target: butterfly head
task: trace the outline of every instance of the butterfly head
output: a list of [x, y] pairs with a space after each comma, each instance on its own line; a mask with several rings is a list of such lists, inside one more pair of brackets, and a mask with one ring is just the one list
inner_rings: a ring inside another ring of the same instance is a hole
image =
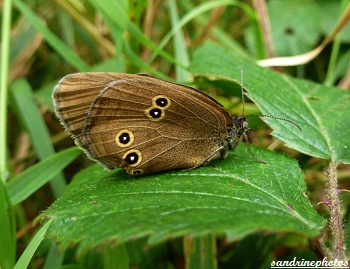
[[247, 140], [248, 138], [249, 133], [250, 129], [248, 126], [248, 121], [246, 117], [244, 116], [233, 116], [233, 126], [230, 127], [229, 135], [228, 139], [229, 143], [228, 142], [230, 149], [235, 149], [242, 140]]
[[248, 121], [246, 117], [244, 116], [234, 116], [233, 119], [235, 131], [235, 135], [236, 135], [238, 139], [241, 139], [243, 136], [248, 135], [250, 129], [249, 129], [248, 125]]

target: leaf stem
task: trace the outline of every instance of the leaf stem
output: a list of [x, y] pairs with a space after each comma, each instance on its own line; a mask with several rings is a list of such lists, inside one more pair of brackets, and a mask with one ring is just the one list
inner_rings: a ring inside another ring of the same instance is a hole
[[333, 250], [332, 257], [343, 261], [345, 257], [345, 253], [344, 234], [342, 228], [342, 219], [340, 211], [340, 207], [338, 187], [337, 180], [337, 164], [332, 158], [329, 164], [325, 171], [327, 183], [326, 181], [326, 187], [327, 197], [329, 201], [330, 211], [330, 216], [329, 225], [332, 232], [332, 237], [333, 243], [332, 241]]

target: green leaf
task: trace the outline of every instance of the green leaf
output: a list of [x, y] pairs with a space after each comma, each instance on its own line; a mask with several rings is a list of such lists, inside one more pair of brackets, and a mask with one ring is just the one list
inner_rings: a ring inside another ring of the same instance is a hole
[[70, 163], [83, 152], [76, 147], [72, 147], [55, 154], [32, 166], [8, 182], [7, 188], [11, 202], [14, 206], [24, 200], [36, 191], [42, 186], [53, 178], [58, 174]]
[[[273, 42], [276, 54], [279, 56], [294, 55], [304, 53], [312, 49], [317, 43], [321, 35], [320, 23], [323, 22], [322, 9], [321, 4], [314, 1], [292, 1], [270, 1], [268, 6], [269, 14], [270, 14], [271, 30], [273, 34]], [[300, 20], [306, 16], [310, 19], [307, 20]], [[332, 16], [326, 16], [327, 18]]]
[[231, 79], [238, 84], [240, 83], [240, 72], [239, 67], [243, 67], [244, 75], [244, 85], [248, 93], [248, 97], [253, 100], [263, 113], [268, 115], [285, 118], [293, 121], [302, 127], [302, 133], [293, 125], [284, 121], [268, 118], [262, 118], [274, 129], [273, 136], [285, 142], [288, 146], [306, 154], [317, 157], [327, 159], [333, 158], [336, 162], [350, 163], [350, 140], [348, 136], [350, 126], [350, 92], [333, 87], [328, 87], [308, 81], [289, 77], [258, 66], [250, 60], [234, 54], [230, 54], [225, 50], [211, 43], [206, 43], [195, 52], [191, 68], [196, 75], [211, 78]]
[[266, 160], [268, 164], [257, 163], [247, 151], [243, 143], [236, 150], [231, 152], [226, 160], [219, 160], [208, 166], [185, 172], [177, 171], [141, 177], [131, 177], [120, 169], [110, 172], [97, 165], [80, 172], [68, 187], [64, 197], [56, 201], [47, 211], [40, 215], [38, 219], [52, 218], [52, 223], [47, 233], [47, 237], [54, 238], [62, 249], [72, 244], [80, 243], [78, 253], [103, 243], [112, 242], [119, 244], [149, 235], [148, 244], [154, 244], [172, 238], [186, 235], [195, 236], [210, 234], [224, 235], [230, 240], [239, 239], [250, 233], [260, 230], [295, 232], [311, 237], [319, 234], [324, 225], [323, 219], [315, 212], [305, 194], [306, 188], [301, 171], [296, 161], [277, 153], [262, 149], [251, 148], [257, 157]]

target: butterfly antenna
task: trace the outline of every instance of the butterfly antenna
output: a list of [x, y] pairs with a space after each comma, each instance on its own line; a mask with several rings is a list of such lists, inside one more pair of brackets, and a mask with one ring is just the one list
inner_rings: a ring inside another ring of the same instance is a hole
[[302, 128], [297, 124], [293, 121], [288, 119], [272, 116], [263, 114], [251, 114], [246, 117], [254, 116], [267, 117], [279, 120], [281, 120], [291, 123], [297, 127], [300, 131], [301, 132], [302, 132]]
[[239, 67], [240, 71], [240, 82], [242, 97], [242, 115], [243, 117], [245, 112], [244, 109], [245, 105], [244, 98], [244, 94], [243, 79], [243, 68], [241, 67]]

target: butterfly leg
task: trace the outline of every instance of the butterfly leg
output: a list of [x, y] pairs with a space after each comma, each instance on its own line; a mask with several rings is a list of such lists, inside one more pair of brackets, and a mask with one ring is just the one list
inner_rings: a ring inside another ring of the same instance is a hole
[[246, 146], [248, 151], [251, 155], [253, 158], [254, 159], [258, 162], [266, 164], [269, 162], [260, 159], [256, 157], [252, 151], [251, 152], [249, 139], [247, 135], [248, 134], [243, 134], [244, 138], [244, 139], [246, 142]]

